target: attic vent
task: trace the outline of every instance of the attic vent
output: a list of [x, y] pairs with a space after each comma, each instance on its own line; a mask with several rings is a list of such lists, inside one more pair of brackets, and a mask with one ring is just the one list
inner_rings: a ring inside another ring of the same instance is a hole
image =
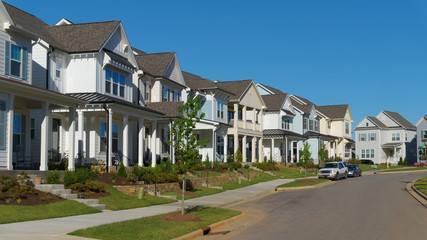
[[123, 51], [126, 53], [128, 53], [129, 49], [129, 46], [125, 44], [123, 46]]
[[366, 123], [366, 127], [370, 126], [369, 125], [369, 123]]

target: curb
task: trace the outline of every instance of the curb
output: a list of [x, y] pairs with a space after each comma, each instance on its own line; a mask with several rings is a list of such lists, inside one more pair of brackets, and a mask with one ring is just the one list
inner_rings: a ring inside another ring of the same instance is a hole
[[410, 195], [411, 195], [418, 201], [426, 208], [427, 208], [427, 196], [422, 193], [414, 187], [414, 184], [417, 179], [411, 182], [406, 185], [406, 189]]
[[308, 189], [320, 188], [323, 187], [338, 183], [338, 181], [330, 181], [322, 183], [321, 183], [314, 185], [310, 186], [294, 187], [288, 187], [276, 188], [275, 191], [292, 191]]
[[245, 217], [246, 215], [243, 211], [241, 214], [228, 219], [223, 220], [219, 222], [214, 223], [205, 227], [176, 238], [173, 238], [173, 240], [191, 240], [202, 237], [210, 232], [222, 227], [223, 226], [227, 224], [229, 224], [233, 222], [238, 221]]

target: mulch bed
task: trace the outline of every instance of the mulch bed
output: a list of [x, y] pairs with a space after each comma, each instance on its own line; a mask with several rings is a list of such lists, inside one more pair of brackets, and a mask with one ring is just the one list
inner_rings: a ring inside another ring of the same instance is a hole
[[110, 175], [107, 173], [105, 173], [98, 176], [99, 181], [100, 181], [107, 184], [112, 185], [131, 185], [130, 181], [125, 177], [117, 176], [117, 177], [114, 182], [110, 179]]
[[163, 221], [167, 221], [182, 222], [199, 222], [203, 221], [203, 220], [199, 218], [196, 214], [192, 213], [185, 214], [183, 215], [180, 213], [172, 213], [170, 214], [164, 215], [162, 218]]
[[19, 204], [17, 202], [14, 198], [8, 203], [6, 202], [7, 196], [5, 193], [0, 192], [0, 205], [22, 205], [29, 206], [35, 205], [52, 203], [66, 200], [64, 199], [56, 196], [50, 193], [43, 192], [36, 190], [36, 194], [34, 195], [29, 195], [25, 198], [21, 198], [22, 202]]
[[315, 180], [307, 179], [303, 179], [299, 181], [302, 183], [313, 183], [314, 181]]

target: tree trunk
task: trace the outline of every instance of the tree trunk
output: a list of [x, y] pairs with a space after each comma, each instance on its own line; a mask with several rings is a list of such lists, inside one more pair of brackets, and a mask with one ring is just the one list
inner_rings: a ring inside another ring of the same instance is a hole
[[184, 215], [184, 204], [185, 188], [185, 173], [183, 173], [183, 180], [182, 189], [182, 193], [181, 208], [181, 214]]

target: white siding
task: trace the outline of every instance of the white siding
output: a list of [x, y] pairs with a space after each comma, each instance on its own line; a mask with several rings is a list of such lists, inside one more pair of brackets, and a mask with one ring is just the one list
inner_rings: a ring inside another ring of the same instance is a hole
[[70, 93], [95, 92], [97, 92], [97, 64], [96, 57], [85, 57], [81, 58], [74, 58], [70, 60], [67, 71], [68, 72], [65, 85], [65, 92]]

